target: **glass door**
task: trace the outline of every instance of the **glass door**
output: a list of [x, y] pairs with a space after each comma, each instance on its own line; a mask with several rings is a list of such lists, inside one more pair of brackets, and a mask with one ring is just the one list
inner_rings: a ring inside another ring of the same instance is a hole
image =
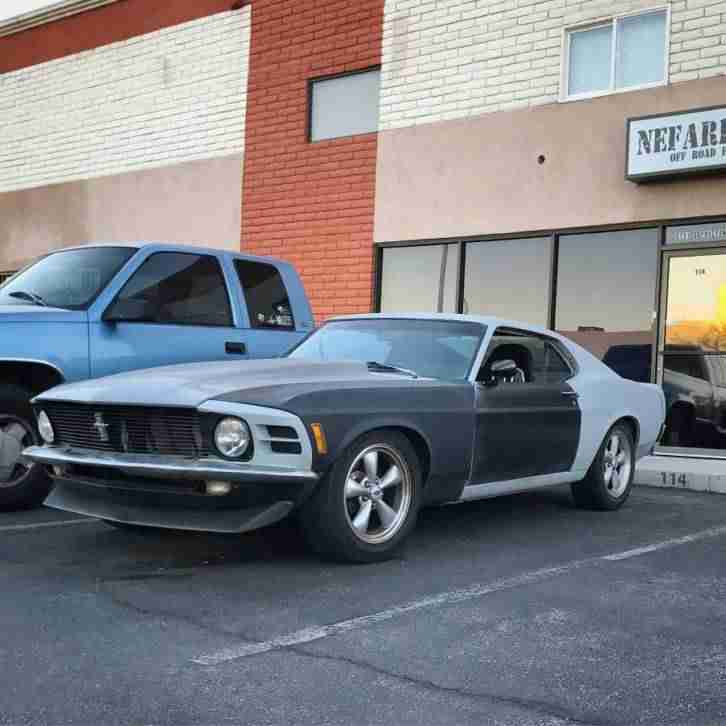
[[667, 404], [666, 432], [662, 444], [663, 453], [679, 453], [726, 456], [726, 249], [665, 252], [663, 257], [659, 338], [656, 380], [663, 386]]

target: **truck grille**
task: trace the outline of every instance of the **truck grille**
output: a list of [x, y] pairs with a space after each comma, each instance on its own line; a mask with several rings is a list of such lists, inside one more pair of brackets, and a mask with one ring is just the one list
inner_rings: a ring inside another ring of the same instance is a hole
[[56, 433], [56, 443], [92, 450], [123, 453], [167, 455], [190, 458], [206, 457], [209, 453], [203, 437], [198, 412], [193, 409], [74, 404], [49, 403], [42, 406], [50, 419]]

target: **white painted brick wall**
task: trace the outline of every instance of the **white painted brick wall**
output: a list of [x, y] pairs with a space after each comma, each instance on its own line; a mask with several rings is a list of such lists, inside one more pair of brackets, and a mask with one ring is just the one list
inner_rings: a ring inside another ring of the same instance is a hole
[[380, 126], [382, 130], [556, 102], [560, 95], [562, 49], [564, 28], [647, 8], [671, 6], [670, 82], [677, 82], [726, 73], [726, 0], [386, 0], [385, 8]]
[[126, 172], [191, 160], [243, 153], [250, 38], [250, 8], [222, 13], [0, 76], [0, 192]]

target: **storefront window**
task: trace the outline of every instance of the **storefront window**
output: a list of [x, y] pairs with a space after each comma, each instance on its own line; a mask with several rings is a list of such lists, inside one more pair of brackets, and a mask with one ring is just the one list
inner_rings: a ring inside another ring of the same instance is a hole
[[459, 268], [459, 244], [447, 244], [384, 249], [381, 284], [381, 311], [390, 313], [413, 312], [456, 312], [457, 302], [457, 284]]
[[467, 244], [465, 258], [466, 262], [464, 296], [464, 313], [491, 315], [518, 321], [547, 326], [551, 275], [551, 237], [478, 242]]
[[658, 230], [654, 228], [625, 231], [564, 235], [559, 238], [559, 246], [556, 301], [556, 329], [587, 349], [625, 377], [649, 382], [650, 376], [658, 251]]

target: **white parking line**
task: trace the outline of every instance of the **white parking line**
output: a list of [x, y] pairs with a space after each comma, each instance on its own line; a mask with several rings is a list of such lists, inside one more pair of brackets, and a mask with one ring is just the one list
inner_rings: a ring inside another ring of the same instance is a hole
[[309, 627], [265, 641], [241, 644], [193, 659], [194, 663], [200, 665], [218, 665], [226, 662], [292, 646], [304, 644], [382, 623], [407, 613], [463, 602], [517, 587], [537, 583], [601, 561], [618, 561], [682, 545], [726, 535], [726, 526], [713, 528], [682, 537], [663, 541], [655, 544], [608, 555], [572, 561], [559, 566], [539, 569], [510, 578], [503, 579], [487, 584], [478, 584], [426, 597], [381, 611], [328, 625]]
[[608, 561], [619, 561], [674, 547], [720, 536], [726, 534], [726, 527], [716, 527], [693, 534], [668, 540], [654, 544], [617, 553], [601, 558]]
[[64, 520], [26, 524], [0, 526], [0, 532], [5, 532], [31, 530], [35, 529], [57, 527], [96, 522], [99, 520], [93, 519], [76, 519], [72, 520]]

